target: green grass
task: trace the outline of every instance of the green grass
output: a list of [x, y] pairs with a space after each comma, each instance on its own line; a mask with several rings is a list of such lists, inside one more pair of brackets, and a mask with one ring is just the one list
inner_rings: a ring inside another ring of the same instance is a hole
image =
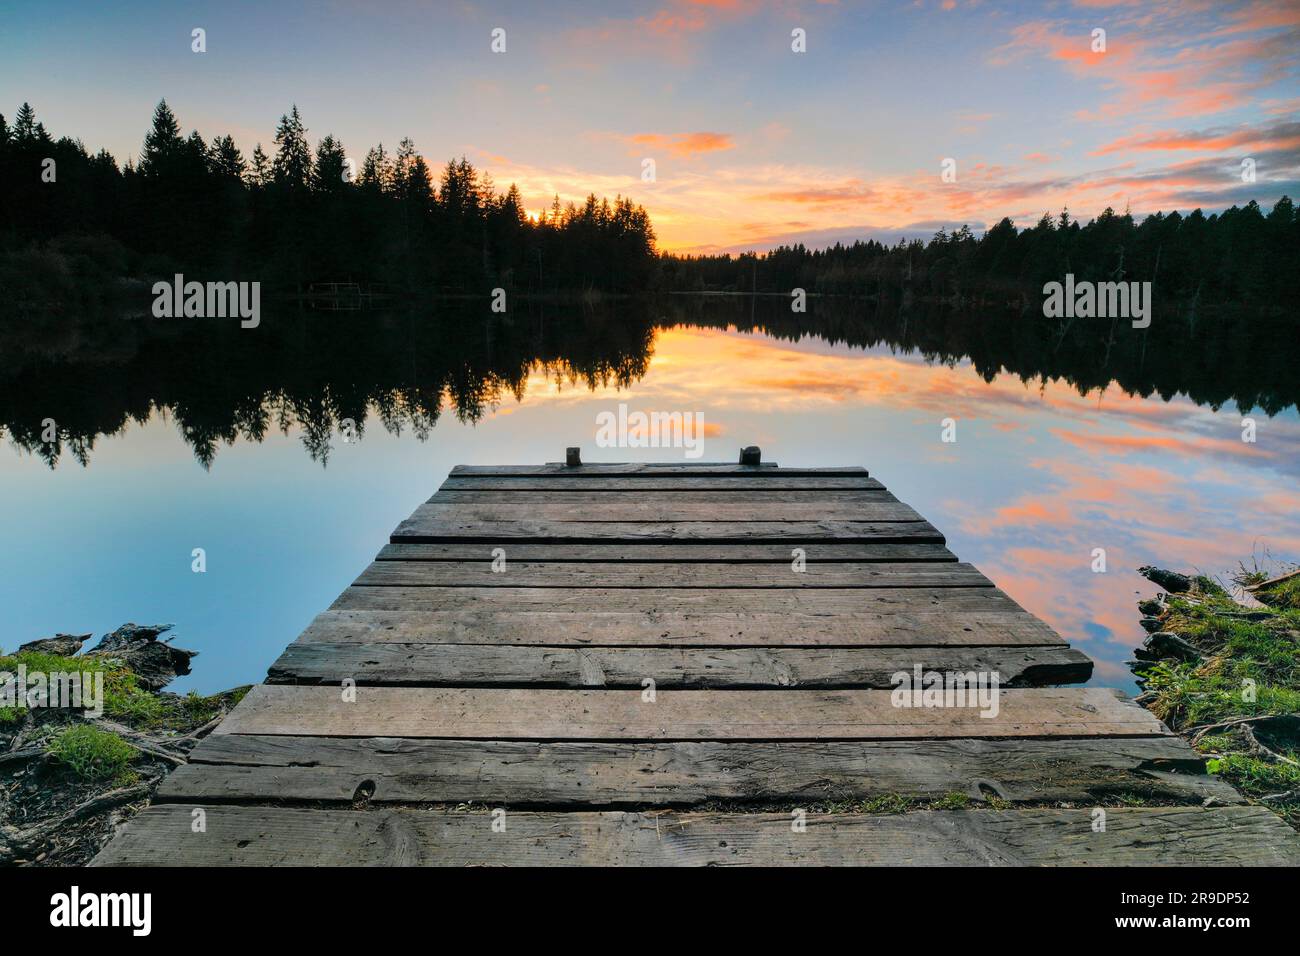
[[[55, 655], [41, 652], [25, 651], [0, 657], [0, 670], [16, 674], [19, 664], [25, 665], [28, 671], [79, 673], [86, 675], [102, 670], [104, 677], [104, 716], [140, 729], [189, 731], [209, 721], [218, 714], [224, 701], [228, 709], [240, 700], [248, 688], [206, 697], [193, 692], [183, 696], [155, 693], [141, 686], [136, 675], [128, 669], [103, 658]], [[21, 722], [26, 707], [0, 708], [0, 727]]]
[[1282, 610], [1300, 610], [1300, 578], [1295, 578], [1272, 587], [1256, 594], [1257, 599], [1275, 609]]
[[88, 723], [79, 723], [68, 727], [52, 737], [47, 747], [47, 753], [80, 779], [89, 782], [111, 781], [120, 785], [132, 782], [135, 778], [128, 766], [139, 753], [137, 749], [117, 735]]
[[[1161, 661], [1137, 668], [1145, 691], [1153, 695], [1146, 705], [1174, 730], [1187, 736], [1208, 759], [1208, 769], [1254, 800], [1300, 790], [1300, 769], [1285, 762], [1300, 759], [1295, 742], [1274, 743], [1270, 748], [1283, 759], [1278, 761], [1256, 748], [1242, 727], [1220, 726], [1237, 718], [1279, 716], [1300, 713], [1300, 610], [1290, 592], [1300, 595], [1300, 581], [1270, 591], [1270, 606], [1247, 608], [1216, 584], [1189, 595], [1171, 595], [1161, 620], [1161, 629], [1178, 635], [1199, 650], [1203, 659], [1191, 662]], [[1294, 825], [1300, 827], [1300, 797], [1263, 801]], [[1243, 567], [1234, 582], [1243, 587], [1267, 578], [1263, 571]]]

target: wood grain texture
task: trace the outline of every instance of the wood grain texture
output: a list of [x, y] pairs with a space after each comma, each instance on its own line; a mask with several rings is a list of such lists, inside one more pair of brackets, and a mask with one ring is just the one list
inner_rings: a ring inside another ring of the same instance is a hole
[[867, 469], [857, 466], [846, 467], [780, 468], [774, 463], [765, 463], [755, 466], [713, 462], [683, 463], [596, 463], [570, 467], [563, 463], [549, 463], [541, 465], [458, 465], [451, 468], [450, 477], [475, 476], [557, 476], [575, 479], [625, 475], [698, 477], [721, 476], [793, 477], [868, 476]]
[[[763, 508], [779, 504], [831, 504], [844, 510], [853, 505], [874, 505], [899, 502], [888, 489], [854, 490], [760, 489], [686, 490], [628, 488], [622, 491], [610, 490], [595, 494], [570, 487], [562, 490], [508, 490], [486, 489], [459, 490], [439, 489], [425, 504], [448, 505], [456, 504], [480, 507], [499, 505], [551, 505], [586, 506], [599, 512], [618, 509], [633, 505], [653, 505], [657, 507], [682, 507], [692, 511], [701, 505], [752, 505]], [[707, 483], [713, 479], [698, 479]]]
[[156, 799], [198, 802], [240, 800], [352, 801], [362, 784], [373, 784], [372, 803], [456, 803], [468, 801], [518, 807], [688, 806], [717, 800], [754, 804], [857, 801], [891, 795], [933, 800], [958, 791], [979, 802], [991, 796], [1014, 802], [1099, 801], [1123, 795], [1198, 804], [1210, 797], [1225, 805], [1245, 802], [1231, 786], [1205, 772], [1204, 763], [1181, 739], [1170, 737], [1105, 738], [1058, 740], [954, 740], [771, 742], [545, 742], [231, 735], [210, 736], [192, 753], [191, 762], [166, 777]]
[[340, 594], [332, 608], [374, 608], [514, 611], [540, 609], [597, 616], [604, 613], [632, 611], [653, 616], [677, 613], [710, 615], [735, 613], [832, 615], [847, 614], [894, 614], [923, 611], [945, 614], [961, 610], [1009, 612], [1030, 616], [997, 587], [889, 588], [771, 588], [767, 589], [723, 588], [611, 588], [445, 587], [441, 588], [353, 585]]
[[588, 687], [639, 688], [646, 676], [654, 679], [658, 687], [709, 688], [815, 687], [820, 688], [891, 688], [893, 675], [920, 663], [925, 670], [998, 672], [1004, 687], [1077, 683], [1089, 679], [1094, 665], [1082, 652], [1062, 646], [1015, 648], [948, 647], [910, 649], [761, 647], [757, 648], [561, 647], [495, 645], [405, 644], [391, 643], [292, 643], [270, 668], [268, 683], [339, 683], [344, 679], [372, 685]]
[[624, 492], [653, 490], [666, 491], [747, 491], [879, 490], [886, 487], [876, 479], [864, 475], [793, 476], [784, 471], [769, 477], [716, 474], [705, 477], [674, 475], [661, 476], [630, 474], [602, 477], [588, 475], [577, 481], [561, 476], [545, 475], [517, 476], [467, 475], [453, 474], [442, 483], [441, 490], [456, 491], [497, 490], [534, 491], [562, 491], [582, 494], [606, 491]]
[[1106, 830], [1094, 832], [1090, 810], [923, 811], [891, 816], [809, 814], [804, 832], [793, 832], [788, 814], [628, 813], [620, 811], [573, 813], [509, 812], [504, 832], [494, 832], [489, 813], [435, 812], [398, 809], [363, 811], [207, 806], [207, 833], [192, 834], [190, 806], [168, 805], [147, 808], [94, 860], [95, 865], [588, 865], [967, 865], [1296, 865], [1300, 860], [1298, 836], [1269, 811], [1259, 807], [1108, 809]]
[[361, 586], [434, 587], [496, 587], [588, 589], [601, 588], [658, 588], [681, 589], [720, 588], [766, 589], [781, 588], [903, 588], [992, 587], [992, 583], [970, 564], [895, 562], [814, 564], [796, 572], [789, 564], [684, 563], [680, 564], [626, 562], [608, 565], [511, 560], [507, 548], [501, 571], [494, 570], [491, 559], [459, 563], [407, 561], [377, 561], [364, 570], [354, 583]]
[[985, 718], [978, 707], [895, 707], [887, 690], [659, 690], [653, 704], [645, 701], [640, 691], [433, 688], [429, 687], [355, 687], [353, 702], [336, 686], [257, 685], [213, 732], [219, 734], [430, 737], [468, 739], [589, 740], [793, 740], [945, 738], [958, 737], [1151, 736], [1169, 733], [1153, 715], [1107, 688], [1002, 690], [997, 715]]
[[[940, 609], [924, 604], [891, 603], [878, 608], [864, 607], [859, 611], [836, 610], [828, 604], [753, 611], [722, 609], [661, 610], [655, 607], [592, 610], [580, 603], [548, 605], [524, 603], [515, 596], [522, 590], [531, 594], [549, 594], [534, 588], [505, 592], [503, 602], [483, 601], [481, 595], [500, 596], [506, 589], [407, 589], [351, 587], [342, 594], [331, 609], [317, 616], [298, 638], [298, 643], [435, 643], [564, 646], [821, 646], [825, 647], [961, 645], [996, 646], [1064, 645], [1064, 641], [1044, 623], [1022, 611], [991, 602]], [[766, 591], [748, 591], [743, 594], [766, 595]], [[795, 594], [824, 593], [808, 589]]]
[[584, 496], [580, 499], [556, 494], [567, 500], [500, 503], [495, 501], [443, 503], [437, 500], [421, 504], [407, 520], [411, 522], [476, 521], [491, 523], [515, 522], [524, 519], [555, 523], [657, 523], [681, 521], [771, 523], [820, 521], [867, 522], [918, 522], [924, 520], [913, 508], [897, 500], [787, 502], [781, 494], [759, 498], [690, 502], [646, 500], [648, 496], [637, 494], [621, 496], [616, 500], [607, 500], [610, 496]]
[[[787, 544], [716, 544], [708, 542], [682, 543], [663, 541], [652, 543], [541, 544], [519, 541], [511, 544], [508, 553], [509, 560], [588, 563], [772, 563], [789, 567], [794, 557], [792, 545]], [[806, 563], [875, 562], [956, 562], [956, 556], [944, 546], [928, 543], [883, 543], [811, 542], [802, 546]], [[376, 561], [492, 561], [494, 545], [450, 542], [386, 544], [376, 557]]]
[[635, 543], [658, 540], [788, 544], [792, 547], [825, 540], [864, 542], [925, 542], [943, 545], [946, 539], [930, 523], [923, 520], [883, 521], [846, 521], [836, 520], [758, 521], [689, 520], [591, 521], [550, 520], [531, 515], [493, 520], [469, 516], [458, 510], [444, 517], [434, 516], [422, 510], [433, 506], [424, 505], [395, 528], [390, 539], [393, 543], [460, 540], [500, 543], [521, 539], [544, 542], [593, 543], [612, 541]]

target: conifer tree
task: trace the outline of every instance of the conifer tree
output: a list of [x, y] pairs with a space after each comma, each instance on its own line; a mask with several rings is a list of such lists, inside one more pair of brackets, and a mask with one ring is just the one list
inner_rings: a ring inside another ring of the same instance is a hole
[[312, 168], [312, 158], [306, 135], [307, 131], [295, 103], [289, 115], [282, 115], [275, 136], [277, 152], [272, 164], [272, 179], [277, 186], [293, 191], [306, 189], [310, 185]]
[[179, 123], [163, 98], [155, 109], [151, 131], [146, 136], [137, 168], [140, 174], [149, 177], [165, 175], [181, 153], [184, 143], [180, 133]]

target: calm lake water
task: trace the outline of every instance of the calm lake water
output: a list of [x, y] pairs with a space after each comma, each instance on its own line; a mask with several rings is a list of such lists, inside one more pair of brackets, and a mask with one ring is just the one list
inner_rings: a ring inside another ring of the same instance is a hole
[[[3, 497], [0, 603], [6, 609], [3, 648], [59, 631], [103, 633], [124, 622], [174, 622], [177, 644], [200, 651], [193, 675], [174, 686], [209, 692], [261, 679], [282, 648], [367, 565], [392, 530], [460, 463], [534, 463], [562, 459], [565, 446], [582, 445], [585, 461], [682, 460], [681, 449], [596, 449], [596, 416], [625, 402], [630, 410], [701, 412], [707, 429], [703, 460], [734, 460], [740, 445], [760, 444], [765, 459], [789, 466], [862, 465], [946, 533], [950, 547], [1097, 662], [1093, 683], [1133, 688], [1124, 662], [1142, 637], [1134, 600], [1155, 590], [1134, 571], [1148, 562], [1221, 574], [1253, 554], [1300, 560], [1300, 361], [1293, 335], [1251, 318], [1156, 322], [1150, 331], [1080, 325], [1063, 329], [1042, 318], [887, 312], [863, 303], [812, 301], [810, 315], [792, 316], [783, 301], [669, 299], [592, 308], [538, 306], [504, 319], [476, 303], [416, 314], [267, 316], [256, 331], [214, 326], [212, 320], [104, 320], [0, 328], [0, 493]], [[55, 419], [62, 438], [56, 447], [40, 441], [44, 419]], [[206, 550], [207, 573], [191, 572], [192, 549]], [[1255, 419], [1256, 442], [1242, 442], [1244, 413]], [[1106, 549], [1107, 573], [1092, 572], [1095, 548]], [[358, 423], [358, 440], [341, 440], [347, 417]], [[956, 422], [956, 442], [940, 440], [947, 418]]]

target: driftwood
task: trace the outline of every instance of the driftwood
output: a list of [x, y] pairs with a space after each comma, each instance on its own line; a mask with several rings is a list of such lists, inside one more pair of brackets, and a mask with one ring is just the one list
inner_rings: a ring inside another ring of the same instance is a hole
[[137, 625], [129, 622], [107, 635], [86, 656], [97, 656], [119, 660], [137, 675], [140, 685], [149, 690], [159, 690], [176, 678], [190, 673], [190, 660], [197, 652], [174, 647], [168, 643], [158, 641], [159, 635], [171, 629], [174, 625]]
[[1186, 661], [1192, 661], [1200, 659], [1202, 655], [1198, 649], [1180, 636], [1172, 632], [1166, 631], [1158, 631], [1149, 635], [1144, 644], [1146, 651], [1153, 655], [1153, 659], [1173, 658]]
[[18, 648], [18, 652], [32, 652], [45, 653], [71, 657], [80, 651], [82, 645], [93, 635], [88, 633], [83, 635], [57, 634], [53, 637], [35, 640], [22, 645]]
[[1300, 568], [1253, 585], [1248, 586], [1246, 590], [1253, 592], [1263, 590], [1268, 590], [1278, 585], [1295, 579], [1300, 578]]
[[1138, 568], [1139, 573], [1171, 594], [1181, 594], [1192, 590], [1194, 586], [1194, 581], [1192, 577], [1176, 572], [1148, 566]]

